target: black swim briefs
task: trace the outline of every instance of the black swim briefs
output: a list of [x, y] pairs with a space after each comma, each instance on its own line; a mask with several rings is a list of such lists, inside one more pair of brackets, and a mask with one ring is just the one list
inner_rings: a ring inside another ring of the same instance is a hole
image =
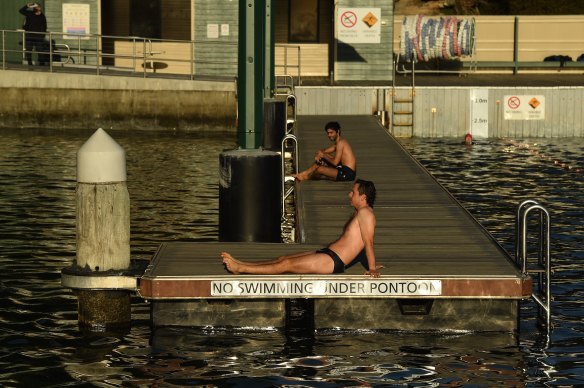
[[330, 256], [334, 263], [334, 266], [333, 273], [343, 273], [345, 268], [345, 266], [343, 262], [337, 254], [333, 251], [327, 247], [323, 248], [316, 251], [318, 253], [324, 253]]
[[350, 168], [341, 164], [336, 167], [337, 168], [337, 172], [336, 181], [351, 181], [355, 180], [356, 176], [356, 173]]

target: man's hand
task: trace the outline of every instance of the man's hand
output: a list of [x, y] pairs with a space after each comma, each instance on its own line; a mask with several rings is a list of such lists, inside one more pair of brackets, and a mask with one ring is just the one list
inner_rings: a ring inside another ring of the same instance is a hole
[[377, 265], [374, 270], [368, 270], [363, 274], [366, 275], [367, 275], [373, 278], [379, 278], [381, 274], [380, 271], [380, 270], [385, 267], [382, 265]]

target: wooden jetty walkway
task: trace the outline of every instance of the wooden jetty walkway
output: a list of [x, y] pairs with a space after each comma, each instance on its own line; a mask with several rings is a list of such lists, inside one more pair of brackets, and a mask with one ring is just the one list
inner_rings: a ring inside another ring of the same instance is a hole
[[375, 249], [378, 262], [385, 266], [379, 279], [372, 279], [363, 275], [364, 269], [358, 264], [337, 275], [288, 275], [268, 276], [227, 274], [219, 259], [219, 251], [225, 250], [244, 260], [260, 260], [298, 251], [320, 248], [337, 238], [352, 212], [348, 196], [352, 183], [320, 180], [296, 182], [297, 233], [300, 244], [245, 243], [197, 243], [163, 242], [140, 281], [140, 296], [152, 301], [153, 324], [160, 325], [283, 327], [286, 321], [287, 299], [306, 298], [313, 302], [315, 327], [423, 330], [467, 330], [512, 331], [517, 329], [519, 300], [531, 297], [532, 278], [523, 276], [510, 257], [478, 222], [415, 160], [389, 135], [373, 116], [304, 116], [298, 118], [295, 131], [298, 138], [300, 169], [306, 168], [311, 161], [315, 150], [329, 145], [324, 130], [325, 123], [332, 120], [340, 121], [343, 136], [350, 141], [357, 157], [357, 176], [374, 182], [377, 188]]

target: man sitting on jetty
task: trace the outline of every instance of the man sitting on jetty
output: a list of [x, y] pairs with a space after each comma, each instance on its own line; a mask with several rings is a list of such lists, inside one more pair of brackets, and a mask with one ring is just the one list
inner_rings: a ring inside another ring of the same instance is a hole
[[326, 149], [318, 150], [315, 154], [315, 163], [311, 165], [308, 169], [292, 176], [300, 181], [311, 179], [316, 179], [323, 177], [337, 181], [353, 181], [356, 176], [356, 159], [352, 149], [348, 141], [341, 137], [341, 128], [339, 122], [330, 122], [325, 125], [325, 131], [328, 137], [334, 144]]
[[372, 208], [375, 202], [376, 190], [373, 182], [357, 179], [348, 195], [355, 212], [346, 224], [341, 236], [327, 247], [314, 251], [308, 251], [280, 257], [274, 260], [259, 262], [245, 262], [236, 259], [226, 252], [221, 252], [221, 258], [228, 271], [234, 274], [263, 274], [267, 275], [288, 273], [305, 274], [331, 274], [344, 272], [345, 268], [360, 260], [360, 255], [364, 250], [367, 261], [363, 263], [367, 270], [364, 274], [376, 278], [380, 276], [379, 270], [384, 267], [376, 264], [373, 240], [376, 222], [376, 218]]

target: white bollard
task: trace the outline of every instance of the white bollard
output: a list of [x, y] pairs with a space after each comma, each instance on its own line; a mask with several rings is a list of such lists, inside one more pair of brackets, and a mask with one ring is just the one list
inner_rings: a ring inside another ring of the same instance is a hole
[[78, 318], [81, 326], [100, 331], [112, 329], [129, 327], [131, 319], [131, 310], [130, 293], [126, 288], [127, 279], [120, 271], [130, 269], [130, 203], [126, 180], [126, 168], [125, 151], [100, 127], [80, 148], [77, 155], [77, 188], [76, 193], [77, 249], [76, 262], [72, 269], [63, 272], [63, 283], [75, 289], [78, 300]]
[[79, 149], [77, 156], [77, 187], [76, 196], [77, 206], [77, 252], [76, 263], [81, 269], [95, 271], [102, 271], [125, 269], [130, 266], [130, 203], [126, 180], [126, 162], [124, 149], [100, 127]]

